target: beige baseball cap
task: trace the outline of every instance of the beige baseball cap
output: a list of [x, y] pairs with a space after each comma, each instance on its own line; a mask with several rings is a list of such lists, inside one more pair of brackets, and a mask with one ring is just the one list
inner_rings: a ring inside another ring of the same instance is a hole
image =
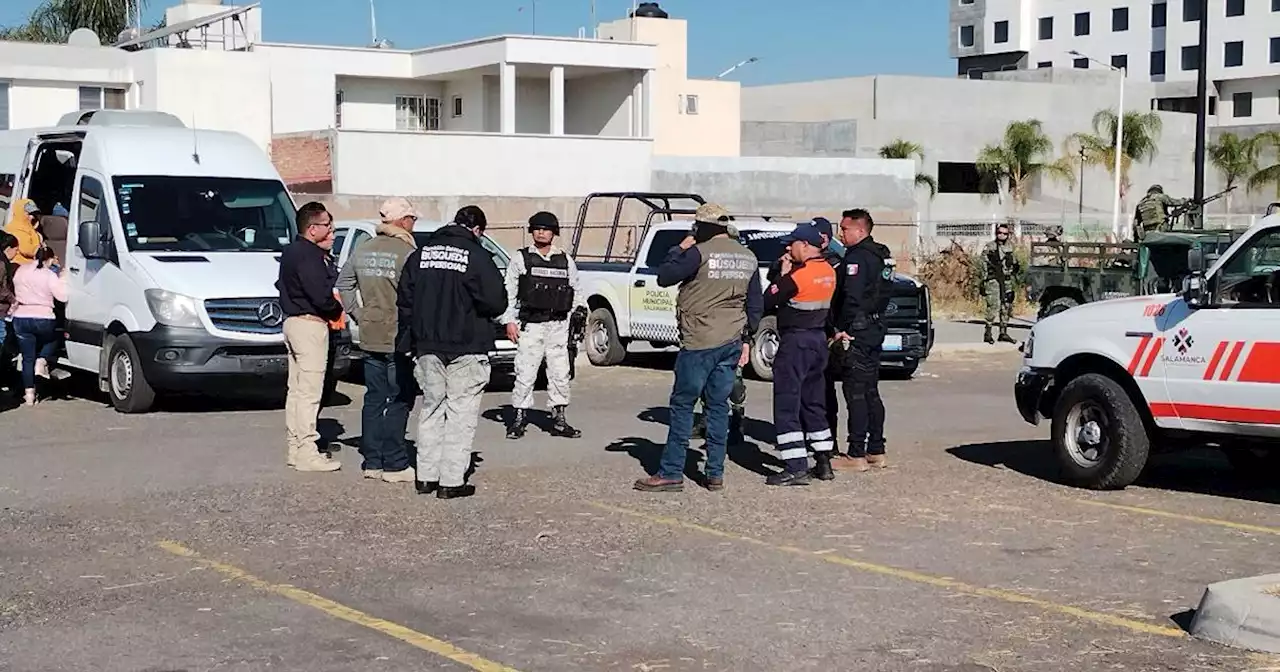
[[695, 220], [699, 222], [712, 223], [718, 223], [729, 220], [730, 215], [727, 209], [720, 205], [713, 203], [706, 203], [701, 205], [696, 209], [695, 216]]
[[419, 218], [419, 214], [414, 207], [407, 199], [400, 197], [396, 197], [385, 200], [380, 208], [379, 212], [382, 222], [387, 223], [393, 222], [405, 217]]

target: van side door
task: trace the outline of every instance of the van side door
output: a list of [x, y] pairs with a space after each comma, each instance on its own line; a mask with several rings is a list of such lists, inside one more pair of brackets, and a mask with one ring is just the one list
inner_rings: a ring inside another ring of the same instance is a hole
[[[82, 169], [77, 172], [74, 188], [74, 200], [68, 214], [67, 258], [64, 262], [68, 268], [67, 351], [71, 365], [82, 370], [97, 371], [103, 336], [112, 309], [119, 298], [112, 290], [127, 282], [120, 267], [115, 249], [116, 242], [105, 178], [91, 171]], [[89, 221], [99, 222], [104, 240], [111, 241], [103, 247], [106, 258], [87, 259], [81, 247], [80, 224]]]

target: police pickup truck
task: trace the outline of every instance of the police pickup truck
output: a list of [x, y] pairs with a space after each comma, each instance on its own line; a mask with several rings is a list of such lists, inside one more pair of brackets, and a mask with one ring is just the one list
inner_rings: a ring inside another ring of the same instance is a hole
[[1222, 449], [1235, 465], [1254, 474], [1280, 474], [1280, 215], [1267, 216], [1241, 236], [1220, 256], [1192, 250], [1180, 293], [1121, 298], [1078, 306], [1038, 321], [1022, 346], [1024, 360], [1015, 384], [1016, 405], [1028, 423], [1050, 419], [1053, 449], [1066, 481], [1090, 489], [1122, 489], [1139, 477], [1152, 451], [1206, 445]]
[[[678, 346], [679, 338], [675, 309], [678, 287], [660, 288], [656, 282], [657, 270], [671, 248], [677, 246], [689, 233], [696, 207], [706, 201], [696, 194], [674, 194], [629, 192], [589, 194], [580, 209], [572, 247], [590, 310], [584, 343], [589, 360], [596, 366], [614, 366], [623, 360], [629, 342], [645, 341], [656, 347]], [[928, 288], [923, 283], [904, 275], [895, 273], [893, 292], [884, 319], [889, 328], [883, 348], [882, 366], [910, 376], [929, 353], [933, 339]], [[732, 220], [741, 241], [759, 257], [762, 287], [769, 266], [785, 252], [779, 239], [794, 229], [795, 223], [766, 215], [735, 215]], [[751, 351], [750, 368], [761, 379], [772, 380], [772, 363], [779, 344], [775, 317], [766, 317], [758, 328]], [[611, 206], [612, 224], [593, 227], [587, 223], [588, 212], [605, 204]], [[630, 208], [637, 223], [620, 224]]]

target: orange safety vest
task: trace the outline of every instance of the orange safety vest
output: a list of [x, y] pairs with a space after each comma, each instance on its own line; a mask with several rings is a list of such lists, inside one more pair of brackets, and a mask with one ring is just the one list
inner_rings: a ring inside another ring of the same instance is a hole
[[[346, 314], [345, 309], [336, 319], [328, 321], [329, 328], [332, 330], [339, 331], [345, 328], [346, 324]], [[335, 289], [333, 293], [336, 299], [341, 303], [340, 293]]]

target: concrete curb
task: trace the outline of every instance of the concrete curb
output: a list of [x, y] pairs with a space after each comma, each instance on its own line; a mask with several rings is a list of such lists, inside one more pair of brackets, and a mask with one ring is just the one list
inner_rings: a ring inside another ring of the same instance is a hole
[[940, 355], [945, 356], [951, 354], [1006, 354], [1012, 352], [1017, 352], [1018, 345], [997, 343], [993, 345], [980, 342], [974, 343], [935, 343], [930, 352], [930, 356]]
[[1280, 586], [1280, 573], [1225, 581], [1208, 585], [1189, 630], [1193, 636], [1227, 646], [1269, 653], [1280, 653], [1280, 595], [1275, 594]]

